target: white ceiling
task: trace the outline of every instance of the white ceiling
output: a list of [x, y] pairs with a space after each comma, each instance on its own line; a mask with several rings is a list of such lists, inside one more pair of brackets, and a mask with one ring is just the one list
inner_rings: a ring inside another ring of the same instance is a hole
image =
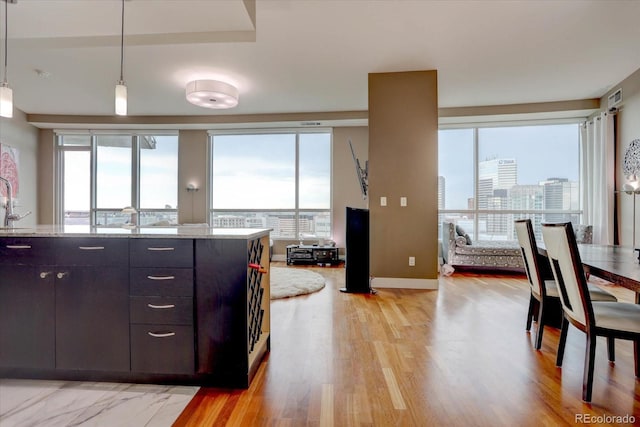
[[[640, 67], [640, 1], [559, 1], [295, 0], [255, 0], [255, 23], [242, 0], [126, 0], [125, 5], [125, 54], [124, 77], [129, 93], [129, 115], [208, 115], [343, 111], [367, 110], [367, 73], [438, 69], [439, 107], [479, 106], [598, 98]], [[119, 78], [121, 2], [117, 0], [21, 0], [9, 5], [8, 81], [14, 92], [14, 106], [28, 114], [113, 115], [114, 88]], [[239, 86], [240, 106], [228, 111], [202, 109], [185, 101], [185, 83], [196, 78], [217, 78]], [[4, 2], [0, 2], [2, 19], [1, 32], [4, 38]], [[43, 70], [48, 77], [40, 76], [36, 70]]]

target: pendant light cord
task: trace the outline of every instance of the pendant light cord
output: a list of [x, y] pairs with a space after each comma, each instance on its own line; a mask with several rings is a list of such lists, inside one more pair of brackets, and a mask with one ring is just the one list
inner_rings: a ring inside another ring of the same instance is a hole
[[124, 0], [122, 0], [121, 22], [121, 57], [120, 78], [120, 84], [124, 83], [123, 82], [123, 72], [124, 50], [124, 40], [123, 42], [124, 34]]
[[7, 62], [8, 52], [7, 53], [8, 45], [7, 41], [8, 35], [8, 1], [10, 0], [5, 0], [5, 27], [4, 50], [4, 69], [3, 84], [6, 85], [7, 81], [7, 72], [8, 66], [7, 67], [8, 60]]

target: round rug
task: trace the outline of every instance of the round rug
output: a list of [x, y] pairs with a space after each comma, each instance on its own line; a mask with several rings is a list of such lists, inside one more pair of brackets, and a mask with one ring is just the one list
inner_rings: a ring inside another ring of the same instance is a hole
[[295, 296], [312, 293], [321, 290], [325, 285], [325, 279], [319, 274], [309, 270], [304, 269], [277, 267], [271, 267], [270, 274], [271, 299], [277, 299]]

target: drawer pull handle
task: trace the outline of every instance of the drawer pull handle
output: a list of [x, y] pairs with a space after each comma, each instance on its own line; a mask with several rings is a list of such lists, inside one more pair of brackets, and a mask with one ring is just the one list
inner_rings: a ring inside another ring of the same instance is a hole
[[68, 272], [60, 272], [58, 273], [57, 273], [56, 277], [59, 279], [61, 279], [68, 275]]
[[52, 272], [40, 272], [39, 276], [41, 279], [45, 279], [46, 278], [50, 275], [54, 273]]
[[171, 247], [148, 247], [147, 249], [150, 251], [172, 251], [176, 249], [172, 247]]
[[175, 278], [175, 276], [152, 276], [150, 275], [146, 277], [151, 280], [174, 280]]
[[148, 336], [149, 335], [156, 338], [164, 338], [174, 336], [177, 334], [174, 332], [160, 333], [148, 332]]
[[103, 250], [106, 248], [103, 246], [79, 246], [79, 249], [82, 250]]
[[170, 309], [175, 308], [175, 305], [173, 304], [161, 305], [147, 304], [148, 307], [154, 309]]
[[6, 245], [6, 248], [9, 249], [31, 249], [31, 245]]

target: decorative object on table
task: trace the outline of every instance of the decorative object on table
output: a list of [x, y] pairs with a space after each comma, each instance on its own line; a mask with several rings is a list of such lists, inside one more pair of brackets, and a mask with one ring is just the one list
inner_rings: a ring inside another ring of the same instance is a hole
[[270, 290], [271, 299], [278, 299], [296, 296], [316, 292], [325, 287], [325, 281], [324, 277], [317, 273], [306, 269], [279, 267], [271, 267], [270, 272]]
[[125, 215], [129, 215], [129, 221], [122, 225], [123, 228], [135, 228], [136, 226], [136, 217], [137, 211], [134, 207], [130, 206], [127, 206], [121, 210], [121, 213]]

